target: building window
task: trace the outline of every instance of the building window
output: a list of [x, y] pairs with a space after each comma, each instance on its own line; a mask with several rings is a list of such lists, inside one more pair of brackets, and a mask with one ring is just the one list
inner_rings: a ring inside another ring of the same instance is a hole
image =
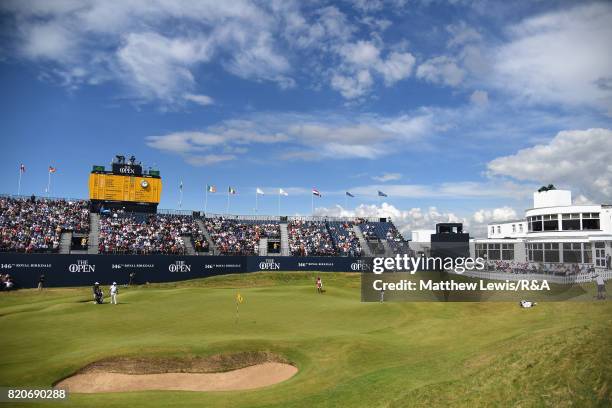
[[501, 227], [499, 226], [497, 226], [497, 233], [500, 234], [501, 234]]
[[581, 243], [563, 243], [563, 259], [564, 263], [582, 263]]
[[513, 260], [514, 258], [514, 244], [502, 244], [501, 247], [501, 259], [504, 260]]
[[488, 244], [476, 244], [476, 257], [487, 259], [487, 252], [486, 245]]
[[495, 232], [495, 228], [493, 225], [491, 228], [491, 234], [494, 234]]
[[557, 231], [558, 229], [558, 216], [559, 215], [556, 214], [552, 215], [544, 215], [543, 218], [543, 225], [544, 231]]
[[580, 230], [580, 214], [576, 213], [574, 214], [562, 214], [562, 230], [567, 231], [573, 231]]
[[521, 232], [522, 234], [523, 230], [523, 224], [519, 224], [519, 232]]
[[584, 243], [583, 246], [583, 263], [592, 263], [592, 250], [591, 243]]
[[501, 260], [500, 244], [489, 244], [488, 247], [488, 259], [491, 260]]
[[512, 226], [512, 232], [515, 233], [516, 233], [516, 226], [514, 223]]
[[542, 262], [543, 260], [543, 244], [530, 244], [529, 251], [529, 260], [533, 262]]
[[582, 226], [583, 230], [599, 230], [600, 226], [599, 213], [583, 213], [582, 216]]
[[535, 216], [529, 218], [529, 231], [532, 232], [539, 232], [543, 230], [542, 220], [542, 216]]
[[560, 261], [559, 247], [559, 243], [545, 243], [544, 246], [544, 261], [547, 262], [555, 262], [555, 263]]

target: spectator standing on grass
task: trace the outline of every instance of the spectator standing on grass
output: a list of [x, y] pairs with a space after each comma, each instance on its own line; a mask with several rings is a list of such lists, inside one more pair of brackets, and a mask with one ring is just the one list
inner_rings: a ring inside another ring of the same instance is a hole
[[129, 285], [130, 287], [133, 283], [135, 275], [135, 272], [130, 272], [129, 277], [128, 287]]
[[110, 289], [111, 303], [116, 305], [117, 303], [117, 299], [118, 289], [117, 284], [118, 283], [114, 282], [113, 283], [110, 287]]
[[606, 296], [605, 281], [601, 275], [600, 274], [596, 274], [594, 275], [597, 287], [597, 299], [601, 300], [605, 300]]
[[44, 284], [45, 280], [45, 274], [43, 273], [39, 276], [38, 285], [38, 289], [39, 291], [43, 289]]

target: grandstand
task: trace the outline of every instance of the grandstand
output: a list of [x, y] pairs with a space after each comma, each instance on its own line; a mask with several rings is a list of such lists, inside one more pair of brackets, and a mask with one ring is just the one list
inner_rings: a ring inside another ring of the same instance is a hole
[[19, 253], [96, 254], [165, 255], [222, 255], [333, 256], [351, 257], [368, 256], [380, 253], [388, 254], [403, 253], [409, 250], [407, 243], [390, 220], [357, 218], [249, 216], [210, 214], [206, 215], [193, 211], [159, 210], [154, 214], [147, 212], [128, 212], [122, 209], [105, 209], [98, 213], [91, 211], [92, 205], [88, 200], [53, 198], [2, 196], [0, 200], [0, 251]]

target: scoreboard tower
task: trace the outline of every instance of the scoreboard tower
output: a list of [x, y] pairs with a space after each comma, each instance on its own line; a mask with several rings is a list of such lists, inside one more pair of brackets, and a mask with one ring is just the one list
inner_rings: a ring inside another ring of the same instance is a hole
[[161, 197], [162, 184], [159, 171], [150, 169], [143, 172], [142, 165], [133, 155], [127, 161], [123, 155], [117, 155], [111, 165], [111, 170], [106, 170], [104, 166], [94, 165], [89, 177], [89, 197], [92, 211], [98, 212], [102, 209], [123, 209], [129, 212], [136, 212], [155, 213]]

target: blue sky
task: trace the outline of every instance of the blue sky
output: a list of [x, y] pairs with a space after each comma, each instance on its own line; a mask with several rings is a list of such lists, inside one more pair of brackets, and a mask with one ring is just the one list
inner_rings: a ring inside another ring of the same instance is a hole
[[[52, 185], [53, 196], [87, 197], [87, 176], [93, 164], [108, 164], [115, 154], [134, 154], [147, 165], [159, 167], [165, 184], [160, 208], [178, 208], [179, 180], [184, 184], [183, 208], [202, 209], [205, 184], [214, 184], [223, 192], [231, 185], [239, 191], [231, 202], [231, 213], [253, 213], [256, 186], [265, 190], [258, 212], [276, 214], [278, 187], [290, 192], [283, 200], [283, 214], [308, 214], [311, 210], [310, 188], [317, 187], [324, 195], [316, 200], [317, 214], [392, 216], [405, 232], [448, 220], [461, 220], [478, 232], [486, 222], [521, 217], [535, 187], [551, 183], [574, 190], [574, 198], [582, 202], [612, 202], [611, 138], [612, 92], [612, 4], [603, 2], [577, 2], [411, 1], [261, 2], [173, 1], [5, 1], [0, 4], [0, 130], [4, 160], [0, 161], [0, 192], [16, 194], [19, 163], [27, 165], [21, 192], [43, 194], [49, 164], [59, 168]], [[226, 195], [209, 196], [209, 211], [225, 212]], [[344, 191], [357, 195], [345, 209]], [[379, 202], [377, 190], [390, 196]]]

